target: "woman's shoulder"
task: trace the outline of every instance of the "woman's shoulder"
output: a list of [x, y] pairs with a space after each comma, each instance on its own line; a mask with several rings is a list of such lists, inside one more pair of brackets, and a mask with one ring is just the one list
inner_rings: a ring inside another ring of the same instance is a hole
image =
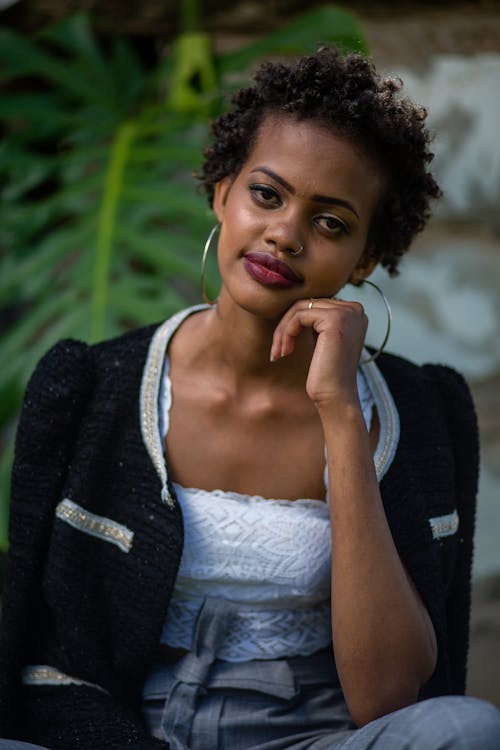
[[40, 360], [33, 374], [49, 371], [63, 375], [67, 373], [83, 376], [96, 368], [110, 366], [117, 367], [126, 359], [128, 367], [136, 359], [146, 355], [149, 344], [155, 332], [163, 322], [158, 322], [127, 331], [94, 344], [90, 344], [82, 340], [70, 338], [62, 339], [53, 344]]
[[377, 364], [382, 374], [388, 383], [390, 389], [410, 393], [416, 388], [439, 393], [445, 400], [451, 397], [457, 398], [472, 403], [469, 386], [464, 376], [454, 368], [448, 365], [437, 363], [426, 363], [419, 365], [401, 356], [390, 353], [383, 353], [377, 360]]
[[402, 357], [384, 353], [377, 359], [377, 364], [385, 380], [397, 407], [402, 423], [412, 426], [412, 432], [415, 432], [415, 424], [419, 424], [418, 434], [427, 433], [435, 435], [448, 435], [448, 439], [454, 447], [454, 452], [477, 464], [479, 448], [478, 426], [476, 412], [472, 395], [468, 383], [462, 374], [448, 365], [427, 363], [418, 365]]
[[90, 346], [90, 354], [97, 367], [109, 367], [116, 368], [122, 366], [125, 362], [129, 368], [136, 361], [138, 365], [142, 365], [146, 357], [151, 340], [157, 330], [162, 325], [162, 321], [145, 326], [127, 331], [116, 336], [97, 343]]
[[27, 384], [23, 404], [23, 413], [28, 412], [32, 417], [35, 412], [53, 414], [57, 411], [66, 410], [77, 412], [96, 390], [112, 393], [120, 382], [120, 389], [125, 388], [128, 382], [135, 385], [140, 379], [150, 341], [159, 324], [157, 323], [123, 333], [117, 336], [96, 344], [89, 344], [81, 340], [69, 338], [58, 341], [42, 356], [31, 375]]
[[168, 334], [170, 329], [174, 330], [185, 317], [204, 306], [193, 306], [180, 311], [164, 320], [130, 330], [97, 343], [90, 344], [78, 339], [68, 338], [58, 341], [42, 356], [29, 379], [25, 396], [25, 406], [29, 407], [31, 402], [43, 400], [49, 408], [84, 400], [91, 391], [97, 389], [102, 395], [128, 391], [136, 388], [141, 379], [147, 363], [152, 341], [156, 338], [154, 334]]
[[128, 362], [135, 360], [141, 365], [147, 356], [154, 339], [154, 348], [160, 348], [163, 354], [170, 337], [187, 317], [208, 307], [206, 304], [198, 304], [181, 309], [164, 320], [126, 332], [118, 336], [96, 344], [91, 347], [92, 354], [98, 363], [106, 363], [110, 361], [117, 363], [124, 356]]

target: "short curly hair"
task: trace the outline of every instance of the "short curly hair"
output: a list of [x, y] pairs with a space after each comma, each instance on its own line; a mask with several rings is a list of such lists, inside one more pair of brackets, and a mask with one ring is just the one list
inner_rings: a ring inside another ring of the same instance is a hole
[[416, 234], [421, 231], [430, 215], [430, 201], [442, 195], [439, 187], [427, 168], [433, 157], [429, 148], [430, 136], [425, 126], [426, 110], [398, 94], [403, 85], [400, 79], [382, 78], [377, 74], [371, 61], [358, 54], [343, 56], [335, 47], [321, 47], [315, 54], [302, 57], [290, 63], [264, 62], [254, 75], [255, 85], [241, 89], [232, 96], [233, 108], [212, 122], [213, 139], [204, 152], [205, 160], [198, 176], [212, 205], [216, 182], [227, 176], [238, 174], [249, 155], [265, 118], [273, 114], [290, 114], [298, 119], [318, 122], [337, 136], [345, 137], [362, 149], [380, 166], [385, 177], [385, 187], [375, 211], [370, 230], [370, 243], [373, 248], [373, 256], [393, 275], [397, 274], [398, 263]]

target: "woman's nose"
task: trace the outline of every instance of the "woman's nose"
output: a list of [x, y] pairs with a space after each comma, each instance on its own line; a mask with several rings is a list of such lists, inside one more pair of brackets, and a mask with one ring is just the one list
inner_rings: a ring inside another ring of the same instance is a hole
[[264, 237], [266, 243], [273, 246], [277, 250], [293, 256], [300, 255], [304, 249], [304, 245], [301, 239], [298, 228], [293, 222], [277, 221], [270, 223], [266, 229]]

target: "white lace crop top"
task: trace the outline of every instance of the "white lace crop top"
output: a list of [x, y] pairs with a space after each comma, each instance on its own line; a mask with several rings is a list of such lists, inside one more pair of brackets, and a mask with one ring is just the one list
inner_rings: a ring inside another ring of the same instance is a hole
[[[191, 650], [197, 616], [205, 598], [212, 597], [228, 600], [237, 605], [236, 614], [232, 613], [229, 631], [216, 656], [231, 662], [307, 655], [327, 646], [331, 642], [330, 600], [331, 540], [328, 502], [317, 499], [268, 499], [219, 490], [207, 491], [174, 485], [184, 518], [185, 543], [173, 594], [161, 638], [162, 643]], [[172, 397], [167, 358], [161, 381], [159, 397], [160, 430], [163, 437], [167, 434]], [[374, 398], [360, 370], [358, 384], [365, 419], [369, 428]]]

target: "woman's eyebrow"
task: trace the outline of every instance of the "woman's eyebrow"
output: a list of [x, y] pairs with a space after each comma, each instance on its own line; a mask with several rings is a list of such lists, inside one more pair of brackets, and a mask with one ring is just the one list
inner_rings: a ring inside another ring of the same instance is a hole
[[[359, 215], [350, 202], [343, 200], [343, 199], [316, 194], [311, 197], [313, 201], [331, 205], [342, 206], [350, 210], [359, 220]], [[267, 167], [259, 166], [250, 172], [252, 174], [256, 172], [261, 172], [267, 175], [280, 184], [289, 192], [293, 195], [295, 195], [296, 191], [286, 180]]]
[[253, 169], [251, 173], [257, 172], [261, 172], [267, 175], [280, 184], [289, 192], [294, 196], [296, 192], [295, 189], [283, 178], [277, 174], [267, 167], [260, 166]]

